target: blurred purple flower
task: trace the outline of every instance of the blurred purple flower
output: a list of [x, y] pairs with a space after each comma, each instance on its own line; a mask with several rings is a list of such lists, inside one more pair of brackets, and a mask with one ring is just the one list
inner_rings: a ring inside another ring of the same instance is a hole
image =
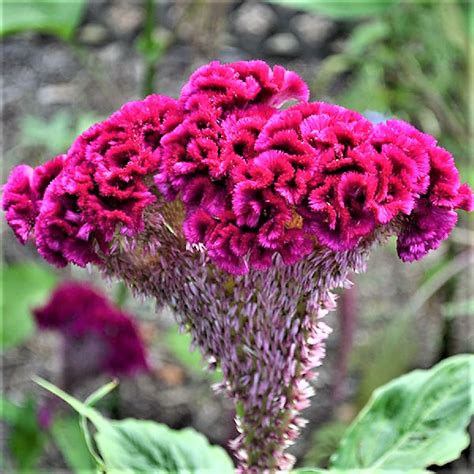
[[102, 372], [117, 376], [124, 375], [132, 375], [140, 371], [148, 370], [148, 365], [146, 359], [146, 350], [139, 334], [138, 328], [131, 315], [123, 312], [114, 306], [102, 295], [86, 283], [66, 282], [56, 288], [49, 301], [45, 306], [34, 310], [34, 315], [40, 329], [57, 331], [63, 335], [65, 352], [65, 371], [69, 371], [68, 378], [80, 375], [93, 375]]

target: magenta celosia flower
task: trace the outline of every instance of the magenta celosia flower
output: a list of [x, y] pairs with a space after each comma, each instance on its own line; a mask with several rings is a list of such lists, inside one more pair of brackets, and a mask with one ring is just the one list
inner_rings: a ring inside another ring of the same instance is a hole
[[46, 189], [63, 168], [65, 156], [61, 155], [34, 169], [26, 165], [19, 165], [12, 172], [7, 183], [3, 189], [4, 194], [2, 206], [6, 213], [6, 220], [15, 233], [19, 241], [23, 244], [27, 241], [35, 224], [43, 197]]
[[[364, 149], [372, 131], [372, 125], [360, 115], [344, 108], [323, 103], [302, 103], [272, 117], [262, 131], [257, 142], [257, 147], [262, 153], [256, 160], [261, 167], [260, 176], [264, 173], [265, 166], [275, 177], [266, 187], [274, 188], [291, 208], [290, 219], [297, 213], [300, 217], [306, 241], [315, 239], [335, 250], [343, 250], [353, 248], [361, 238], [370, 234], [376, 226], [375, 197], [379, 179], [370, 150]], [[306, 253], [301, 253], [300, 258], [306, 257]]]
[[148, 365], [146, 361], [146, 349], [140, 337], [137, 326], [130, 315], [112, 306], [108, 300], [89, 285], [83, 283], [69, 282], [63, 284], [56, 288], [49, 301], [44, 307], [35, 309], [33, 313], [40, 329], [57, 331], [64, 336], [67, 350], [70, 345], [76, 355], [83, 349], [90, 355], [83, 353], [83, 357], [87, 359], [89, 366], [86, 371], [93, 375], [97, 370], [114, 375], [129, 375], [148, 369]]
[[[8, 222], [22, 242], [32, 236], [41, 254], [55, 265], [96, 263], [107, 275], [122, 279], [135, 290], [173, 308], [183, 328], [188, 329], [212, 368], [220, 364], [225, 380], [222, 387], [236, 402], [240, 435], [233, 445], [240, 461], [239, 472], [254, 473], [290, 469], [294, 460], [283, 451], [294, 440], [303, 422], [298, 413], [309, 403], [311, 370], [320, 364], [324, 354], [324, 342], [329, 330], [319, 319], [336, 305], [331, 289], [346, 285], [349, 273], [362, 270], [371, 248], [389, 235], [397, 234], [400, 259], [407, 261], [419, 259], [446, 239], [457, 220], [456, 209], [473, 210], [472, 189], [461, 183], [451, 155], [437, 145], [435, 139], [396, 119], [374, 125], [354, 111], [322, 102], [308, 103], [308, 88], [296, 74], [277, 65], [273, 69], [261, 61], [224, 64], [213, 62], [195, 71], [177, 100], [157, 95], [128, 104], [105, 121], [90, 128], [73, 143], [58, 176], [27, 167], [15, 168], [5, 188], [3, 204]], [[278, 107], [290, 98], [300, 102], [284, 111]]]
[[426, 255], [430, 250], [438, 248], [441, 242], [446, 239], [457, 221], [457, 214], [453, 210], [432, 205], [425, 199], [421, 199], [413, 212], [410, 219], [398, 236], [397, 247], [398, 253], [401, 259], [408, 262], [417, 260]]
[[203, 104], [210, 104], [217, 109], [240, 108], [253, 104], [265, 104], [277, 107], [289, 100], [293, 99], [305, 101], [309, 96], [309, 90], [307, 85], [295, 72], [285, 70], [282, 66], [275, 66], [272, 70], [264, 61], [244, 61], [228, 64], [221, 64], [215, 61], [198, 69], [190, 78], [187, 84], [182, 88], [181, 101], [185, 110], [189, 111], [201, 108]]
[[64, 173], [49, 187], [41, 204], [35, 230], [35, 237], [38, 249], [44, 258], [55, 265], [64, 266], [69, 261], [81, 266], [98, 261], [98, 253], [107, 253], [116, 231], [126, 235], [134, 235], [143, 229], [142, 215], [145, 208], [155, 201], [155, 197], [145, 182], [148, 176], [155, 171], [161, 155], [160, 140], [181, 121], [181, 112], [175, 100], [161, 96], [150, 96], [143, 101], [129, 103], [102, 123], [96, 124], [82, 134], [72, 145], [66, 156]]
[[[391, 196], [405, 194], [407, 207], [401, 211], [408, 216], [403, 218], [397, 244], [398, 254], [403, 261], [411, 261], [420, 259], [433, 249], [438, 248], [442, 241], [446, 239], [457, 221], [456, 209], [472, 210], [474, 206], [472, 190], [465, 184], [461, 185], [453, 157], [444, 149], [436, 145], [435, 139], [418, 131], [410, 125], [401, 121], [392, 120], [375, 126], [371, 142], [381, 155], [391, 162], [391, 175], [388, 181], [390, 202], [396, 201]], [[393, 211], [388, 215], [394, 218]]]

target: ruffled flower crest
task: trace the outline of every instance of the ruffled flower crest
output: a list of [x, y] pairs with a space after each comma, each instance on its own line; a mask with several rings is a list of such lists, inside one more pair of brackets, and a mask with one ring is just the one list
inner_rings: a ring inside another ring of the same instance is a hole
[[[159, 305], [170, 305], [184, 330], [188, 329], [211, 367], [221, 366], [225, 380], [222, 387], [238, 405], [237, 425], [241, 434], [232, 445], [240, 461], [238, 472], [253, 473], [291, 469], [294, 459], [284, 451], [304, 424], [298, 413], [307, 406], [312, 390], [309, 381], [324, 355], [324, 341], [330, 330], [319, 319], [336, 306], [332, 289], [348, 285], [349, 273], [363, 271], [370, 249], [389, 235], [396, 234], [399, 257], [404, 261], [418, 260], [448, 237], [457, 219], [456, 209], [473, 210], [472, 189], [461, 183], [452, 156], [431, 137], [402, 121], [392, 120], [375, 125], [356, 112], [323, 102], [308, 103], [308, 87], [295, 73], [278, 66], [272, 68], [260, 60], [228, 64], [210, 63], [194, 72], [177, 100], [157, 95], [127, 104], [102, 123], [96, 124], [76, 139], [67, 154], [35, 169], [22, 165], [13, 170], [4, 188], [3, 205], [8, 222], [22, 243], [32, 237], [40, 253], [53, 265], [96, 263], [107, 275], [122, 279], [136, 292], [156, 298]], [[300, 102], [284, 110], [278, 107], [289, 99]]]

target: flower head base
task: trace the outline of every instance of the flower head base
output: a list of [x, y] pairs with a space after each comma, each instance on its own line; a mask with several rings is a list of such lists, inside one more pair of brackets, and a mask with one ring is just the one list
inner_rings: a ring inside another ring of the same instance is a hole
[[[472, 190], [461, 183], [451, 154], [437, 146], [435, 139], [396, 119], [374, 125], [355, 111], [322, 102], [308, 103], [308, 88], [296, 74], [278, 66], [272, 69], [260, 60], [229, 64], [211, 63], [194, 72], [178, 100], [156, 95], [128, 104], [105, 121], [90, 128], [75, 141], [65, 157], [59, 174], [21, 166], [14, 170], [4, 190], [3, 204], [8, 222], [22, 242], [33, 236], [40, 253], [55, 265], [97, 263], [106, 274], [123, 279], [133, 289], [171, 307], [213, 367], [220, 364], [226, 381], [222, 387], [240, 407], [237, 423], [241, 434], [233, 445], [241, 461], [240, 472], [257, 473], [290, 468], [293, 460], [283, 450], [295, 437], [302, 422], [297, 413], [307, 405], [311, 391], [307, 381], [322, 358], [328, 329], [319, 319], [334, 306], [333, 288], [346, 285], [348, 273], [363, 270], [370, 248], [390, 234], [397, 234], [399, 257], [406, 262], [421, 258], [447, 238], [457, 219], [456, 209], [473, 210]], [[284, 111], [277, 107], [291, 98], [300, 102]]]
[[40, 329], [45, 330], [55, 330], [62, 334], [66, 342], [66, 346], [72, 346], [77, 356], [77, 351], [80, 347], [85, 348], [91, 357], [86, 357], [89, 361], [88, 373], [100, 371], [115, 375], [129, 375], [148, 369], [145, 348], [132, 317], [112, 306], [105, 297], [86, 284], [69, 282], [57, 287], [46, 306], [34, 310], [34, 315]]

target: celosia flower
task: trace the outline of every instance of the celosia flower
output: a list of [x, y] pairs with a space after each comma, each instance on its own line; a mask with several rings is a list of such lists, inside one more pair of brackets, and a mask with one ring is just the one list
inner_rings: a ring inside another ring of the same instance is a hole
[[[431, 250], [438, 248], [442, 241], [446, 239], [457, 221], [456, 209], [472, 210], [474, 206], [472, 191], [467, 185], [461, 185], [458, 172], [451, 154], [437, 145], [434, 138], [420, 132], [410, 125], [401, 121], [392, 120], [375, 126], [371, 142], [381, 155], [391, 161], [392, 175], [388, 182], [392, 206], [396, 202], [395, 195], [405, 194], [406, 209], [399, 209], [410, 217], [402, 219], [402, 224], [397, 243], [398, 254], [403, 261], [419, 260]], [[394, 218], [392, 210], [388, 216]]]
[[19, 241], [23, 244], [26, 242], [35, 223], [37, 215], [37, 210], [35, 194], [32, 188], [32, 183], [33, 169], [26, 165], [18, 165], [11, 173], [8, 180], [3, 189], [4, 193], [2, 206], [6, 213], [6, 219]]
[[[82, 134], [73, 144], [64, 159], [65, 168], [54, 184], [46, 190], [45, 195], [37, 207], [35, 217], [39, 214], [36, 222], [35, 237], [38, 249], [44, 258], [55, 265], [64, 266], [69, 261], [81, 266], [98, 261], [98, 254], [107, 252], [111, 241], [118, 230], [121, 234], [134, 235], [143, 229], [142, 215], [145, 208], [155, 201], [155, 197], [144, 181], [156, 168], [160, 160], [161, 151], [160, 144], [161, 138], [181, 121], [182, 115], [176, 101], [171, 98], [153, 95], [142, 101], [129, 103], [102, 123], [96, 124]], [[4, 207], [11, 206], [10, 192], [4, 199]], [[21, 235], [26, 240], [27, 233], [22, 226]], [[41, 174], [39, 167], [34, 172]], [[28, 230], [32, 227], [31, 219]]]
[[442, 241], [446, 239], [457, 221], [457, 215], [453, 210], [445, 208], [434, 206], [425, 199], [421, 199], [418, 203], [409, 220], [398, 236], [397, 246], [398, 254], [403, 261], [412, 261], [417, 260], [424, 256], [431, 250], [438, 248]]
[[6, 212], [6, 220], [15, 233], [19, 241], [23, 244], [27, 241], [35, 224], [43, 197], [46, 189], [63, 168], [65, 158], [64, 154], [57, 157], [34, 169], [26, 165], [19, 165], [12, 172], [3, 190], [4, 192], [2, 207]]
[[285, 70], [282, 66], [275, 66], [272, 70], [264, 61], [244, 61], [228, 64], [221, 64], [216, 61], [202, 67], [192, 74], [188, 82], [183, 88], [181, 94], [181, 101], [186, 111], [201, 108], [203, 103], [210, 103], [215, 109], [241, 108], [253, 104], [265, 104], [276, 107], [291, 99], [306, 101], [309, 96], [309, 88], [295, 72]]
[[375, 205], [375, 194], [379, 180], [370, 150], [363, 150], [371, 136], [372, 125], [360, 115], [344, 108], [323, 103], [303, 104], [291, 108], [272, 117], [262, 131], [257, 142], [257, 149], [263, 152], [263, 163], [269, 163], [277, 172], [278, 178], [270, 184], [285, 200], [302, 219], [302, 227], [307, 239], [315, 239], [335, 250], [344, 250], [352, 248], [364, 237], [370, 234], [376, 226]]
[[[114, 375], [131, 375], [138, 371], [147, 370], [146, 350], [139, 334], [138, 329], [132, 317], [111, 305], [107, 299], [90, 286], [83, 283], [69, 282], [63, 284], [56, 288], [49, 301], [44, 307], [35, 309], [33, 313], [40, 329], [57, 331], [63, 335], [66, 345], [66, 353], [71, 346], [76, 359], [79, 352], [88, 360], [87, 373], [94, 375], [96, 371], [104, 372]], [[81, 347], [88, 350], [81, 352]]]
[[[32, 190], [32, 169], [25, 167], [14, 170], [5, 188], [4, 204], [8, 221], [21, 240], [27, 239], [34, 224], [34, 238], [41, 255], [56, 265], [96, 263], [106, 274], [125, 280], [132, 289], [171, 307], [213, 368], [218, 364], [224, 373], [223, 389], [236, 401], [237, 422], [241, 435], [233, 445], [239, 459], [239, 472], [254, 473], [290, 469], [294, 460], [283, 450], [295, 439], [302, 421], [298, 413], [309, 404], [311, 370], [322, 362], [325, 338], [330, 331], [319, 319], [335, 306], [332, 289], [346, 285], [349, 273], [362, 270], [371, 248], [390, 234], [398, 235], [398, 252], [404, 262], [420, 258], [446, 238], [457, 220], [456, 209], [473, 209], [472, 190], [461, 183], [451, 155], [437, 145], [435, 139], [396, 119], [374, 125], [356, 112], [323, 102], [307, 103], [308, 88], [296, 74], [276, 65], [273, 69], [260, 60], [225, 65], [215, 62], [198, 69], [183, 88], [179, 101], [158, 95], [125, 105], [119, 112], [80, 135], [68, 152], [65, 167], [37, 197]], [[302, 101], [284, 111], [277, 107], [290, 98]]]

